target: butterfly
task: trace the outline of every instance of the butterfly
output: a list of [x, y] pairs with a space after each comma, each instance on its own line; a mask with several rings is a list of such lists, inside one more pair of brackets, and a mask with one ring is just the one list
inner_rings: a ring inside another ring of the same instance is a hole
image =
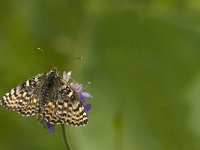
[[67, 124], [75, 126], [87, 125], [88, 119], [86, 111], [78, 93], [72, 88], [63, 77], [60, 77], [57, 68], [53, 68], [49, 71], [51, 72], [39, 74], [19, 84], [8, 93], [5, 94], [1, 100], [0, 98], [0, 104], [6, 108], [15, 111], [24, 116], [31, 116], [38, 115], [40, 120], [44, 120], [51, 124]]

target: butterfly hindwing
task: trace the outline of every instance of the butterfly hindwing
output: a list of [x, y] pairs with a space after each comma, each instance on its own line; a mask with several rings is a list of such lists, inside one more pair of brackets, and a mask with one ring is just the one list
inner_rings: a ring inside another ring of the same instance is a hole
[[78, 101], [74, 101], [74, 102], [70, 100], [66, 101], [66, 100], [63, 101], [61, 100], [58, 105], [59, 106], [57, 107], [61, 109], [58, 109], [57, 114], [61, 119], [64, 123], [77, 126], [83, 125], [87, 124], [88, 120], [87, 115], [82, 104]]
[[32, 78], [25, 81], [18, 85], [14, 88], [8, 93], [0, 100], [0, 104], [4, 106], [6, 108], [10, 110], [16, 111], [25, 116], [35, 115], [38, 111], [38, 92], [42, 81], [45, 76], [45, 74], [38, 74], [38, 75]]
[[57, 114], [61, 119], [64, 123], [71, 125], [73, 125], [78, 126], [87, 124], [88, 120], [87, 115], [78, 95], [71, 87], [71, 86], [67, 84], [67, 83], [64, 79], [60, 79], [60, 81], [61, 85], [59, 89], [58, 102], [58, 109]]
[[47, 121], [47, 122], [52, 124], [61, 123], [61, 122], [60, 118], [56, 115], [56, 109], [57, 105], [56, 107], [57, 103], [56, 105], [57, 102], [54, 100], [52, 100], [50, 101], [44, 105], [45, 106], [41, 108], [40, 111], [40, 118], [41, 118]]

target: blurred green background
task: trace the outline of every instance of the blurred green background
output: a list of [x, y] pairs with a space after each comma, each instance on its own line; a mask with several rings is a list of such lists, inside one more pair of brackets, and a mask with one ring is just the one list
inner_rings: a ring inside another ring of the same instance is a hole
[[[77, 81], [86, 85], [89, 80], [92, 84], [85, 90], [93, 95], [93, 99], [86, 101], [92, 104], [93, 108], [89, 113], [89, 124], [84, 127], [73, 127], [66, 125], [67, 132], [70, 143], [74, 150], [200, 150], [200, 144], [200, 19], [200, 0], [179, 0], [175, 1], [171, 0], [148, 0], [89, 0], [85, 1], [63, 0], [56, 1], [52, 0], [0, 0], [0, 92], [2, 96], [20, 82], [39, 73], [48, 72], [53, 65], [58, 67], [60, 72], [72, 70], [72, 77]], [[34, 117], [23, 117], [16, 113], [0, 107], [0, 150], [7, 150], [44, 150], [65, 149], [61, 139], [60, 126], [56, 126], [56, 132], [52, 135], [38, 123]], [[45, 56], [37, 51], [38, 46], [45, 49]], [[74, 59], [83, 56], [82, 60]], [[46, 57], [51, 58], [51, 64]]]

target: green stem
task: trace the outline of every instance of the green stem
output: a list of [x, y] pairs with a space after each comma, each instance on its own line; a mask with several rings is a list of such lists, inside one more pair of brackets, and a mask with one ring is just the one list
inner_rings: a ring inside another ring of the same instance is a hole
[[63, 141], [65, 146], [66, 150], [72, 150], [68, 141], [66, 133], [64, 124], [61, 124], [61, 129]]

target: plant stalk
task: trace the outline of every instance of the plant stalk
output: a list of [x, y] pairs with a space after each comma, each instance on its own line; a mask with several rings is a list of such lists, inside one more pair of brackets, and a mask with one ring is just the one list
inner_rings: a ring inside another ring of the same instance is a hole
[[72, 150], [70, 146], [69, 141], [68, 141], [66, 132], [64, 124], [61, 124], [61, 127], [62, 137], [66, 150]]

